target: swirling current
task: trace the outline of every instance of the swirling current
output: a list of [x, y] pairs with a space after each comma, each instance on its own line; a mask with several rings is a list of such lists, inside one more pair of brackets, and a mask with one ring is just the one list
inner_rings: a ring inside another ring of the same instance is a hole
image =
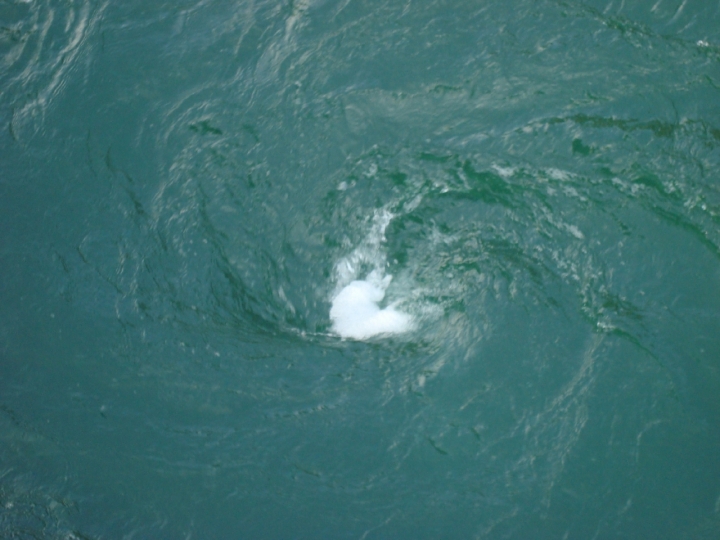
[[10, 0], [0, 3], [0, 377], [0, 538], [206, 538], [491, 539], [500, 538], [717, 538], [720, 533], [720, 5], [698, 0], [660, 0], [656, 2], [554, 0], [385, 2], [354, 0], [111, 2], [91, 0]]

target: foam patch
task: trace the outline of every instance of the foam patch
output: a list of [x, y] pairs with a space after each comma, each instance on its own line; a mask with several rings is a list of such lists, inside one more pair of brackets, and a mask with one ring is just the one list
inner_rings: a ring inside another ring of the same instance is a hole
[[413, 327], [413, 321], [411, 316], [395, 309], [392, 305], [381, 309], [378, 304], [385, 296], [384, 289], [367, 281], [355, 280], [343, 288], [333, 299], [330, 313], [330, 317], [333, 323], [333, 331], [344, 338], [363, 340], [376, 336], [399, 334], [410, 331]]

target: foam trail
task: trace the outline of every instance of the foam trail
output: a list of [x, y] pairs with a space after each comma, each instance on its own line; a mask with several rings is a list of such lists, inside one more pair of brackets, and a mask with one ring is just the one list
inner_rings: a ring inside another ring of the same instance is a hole
[[[363, 340], [378, 336], [385, 336], [404, 333], [414, 329], [414, 323], [411, 316], [395, 309], [396, 303], [383, 308], [379, 306], [392, 279], [391, 275], [384, 275], [386, 257], [381, 248], [386, 227], [394, 216], [389, 212], [384, 210], [375, 214], [374, 222], [370, 232], [361, 245], [347, 257], [339, 261], [336, 265], [335, 271], [338, 290], [333, 298], [330, 313], [333, 331], [341, 337], [359, 340]], [[360, 271], [369, 265], [373, 268], [364, 279], [358, 279]]]

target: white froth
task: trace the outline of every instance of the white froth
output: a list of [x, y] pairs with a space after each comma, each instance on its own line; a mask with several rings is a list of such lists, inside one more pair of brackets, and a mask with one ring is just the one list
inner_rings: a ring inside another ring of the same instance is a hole
[[334, 279], [336, 286], [331, 305], [330, 316], [333, 332], [343, 338], [363, 340], [378, 336], [396, 335], [410, 331], [415, 327], [412, 316], [396, 309], [397, 301], [385, 307], [380, 306], [392, 279], [391, 275], [385, 274], [386, 256], [383, 246], [385, 239], [385, 230], [395, 216], [387, 208], [375, 210], [368, 233], [362, 242], [350, 254], [336, 262]]
[[333, 331], [344, 338], [362, 340], [381, 335], [389, 335], [405, 333], [413, 328], [413, 322], [411, 316], [405, 313], [398, 311], [391, 306], [381, 309], [378, 304], [386, 296], [382, 285], [390, 282], [388, 278], [379, 286], [368, 281], [356, 280], [345, 286], [333, 299], [330, 313], [330, 317], [333, 323]]

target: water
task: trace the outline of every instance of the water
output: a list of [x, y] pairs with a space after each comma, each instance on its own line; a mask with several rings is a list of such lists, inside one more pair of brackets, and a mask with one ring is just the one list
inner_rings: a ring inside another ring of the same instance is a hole
[[[0, 270], [0, 536], [7, 538], [380, 538], [717, 538], [720, 534], [720, 34], [720, 5], [696, 0], [649, 3], [552, 1], [391, 3], [354, 1], [182, 2], [9, 0], [0, 4]], [[348, 331], [331, 314], [333, 303], [353, 281], [375, 289], [360, 307], [396, 321]]]

